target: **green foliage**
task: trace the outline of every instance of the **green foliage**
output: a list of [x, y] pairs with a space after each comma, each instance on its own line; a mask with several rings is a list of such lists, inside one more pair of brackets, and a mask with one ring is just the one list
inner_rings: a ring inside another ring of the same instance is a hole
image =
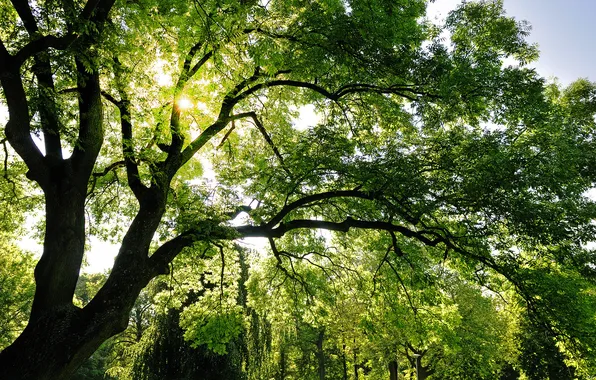
[[33, 278], [33, 272], [35, 260], [32, 254], [24, 252], [7, 241], [6, 237], [0, 237], [0, 351], [8, 346], [22, 331], [25, 327], [27, 322], [35, 286]]
[[[115, 2], [104, 29], [89, 21], [80, 22], [66, 3], [43, 1], [31, 3], [41, 36], [71, 34], [78, 41], [37, 53], [20, 67], [31, 121], [26, 135], [60, 135], [64, 153], [80, 148], [80, 122], [89, 115], [73, 93], [83, 93], [80, 79], [97, 72], [103, 100], [99, 154], [87, 184], [85, 208], [89, 234], [108, 240], [134, 242], [120, 251], [119, 263], [143, 263], [137, 277], [136, 268], [118, 268], [130, 277], [111, 282], [139, 290], [155, 275], [169, 271], [171, 277], [153, 284], [132, 309], [130, 329], [103, 347], [114, 361], [107, 373], [116, 377], [149, 379], [211, 376], [313, 378], [327, 371], [328, 377], [344, 377], [349, 367], [372, 379], [385, 377], [387, 365], [397, 357], [404, 374], [410, 373], [417, 356], [423, 372], [434, 377], [491, 379], [521, 367], [529, 377], [560, 376], [565, 360], [587, 374], [596, 349], [595, 252], [587, 248], [595, 233], [596, 202], [586, 195], [596, 184], [595, 84], [582, 79], [565, 88], [544, 82], [527, 64], [537, 58], [537, 48], [526, 40], [530, 26], [506, 16], [502, 0], [462, 2], [440, 26], [425, 18], [426, 0], [335, 0], [207, 1], [143, 0]], [[6, 308], [5, 331], [20, 330], [31, 293], [31, 258], [19, 254], [9, 243], [0, 253], [0, 308]], [[30, 40], [12, 4], [0, 0], [0, 38], [9, 53], [15, 53]], [[6, 148], [5, 176], [0, 178], [0, 206], [33, 192], [16, 179], [27, 170]], [[241, 249], [230, 242], [251, 234], [268, 237], [271, 249], [251, 259], [251, 277]], [[84, 309], [104, 283], [105, 275], [80, 277], [74, 303]], [[20, 208], [11, 209], [0, 220], [1, 229], [14, 233], [25, 217]], [[35, 70], [42, 58], [51, 69], [53, 85], [44, 85]], [[94, 377], [108, 365], [101, 351], [85, 369]], [[306, 126], [297, 118], [304, 106], [313, 107], [316, 121]], [[44, 131], [45, 111], [57, 121], [56, 131]], [[533, 341], [538, 325], [551, 335]], [[15, 334], [2, 332], [0, 346], [8, 344]], [[535, 326], [519, 320], [525, 307]], [[555, 370], [543, 363], [548, 355], [556, 356]], [[37, 201], [34, 196], [21, 203], [33, 208]]]
[[[221, 314], [213, 316], [197, 315], [193, 314], [191, 318], [183, 319], [180, 324], [185, 330], [184, 339], [191, 341], [194, 348], [204, 344], [213, 352], [219, 354], [223, 354], [227, 353], [227, 345], [234, 339], [238, 337], [243, 330], [243, 317], [240, 309], [236, 312], [232, 311], [226, 314]], [[191, 308], [188, 313], [193, 313]]]
[[548, 330], [525, 319], [522, 320], [521, 341], [521, 351], [519, 360], [520, 364], [529, 380], [548, 379], [574, 379], [576, 369], [570, 366], [565, 363], [565, 357], [557, 346], [556, 341]]

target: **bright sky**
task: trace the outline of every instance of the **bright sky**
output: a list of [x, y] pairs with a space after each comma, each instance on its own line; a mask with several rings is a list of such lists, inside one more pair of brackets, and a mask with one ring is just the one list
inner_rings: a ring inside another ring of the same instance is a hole
[[[520, 20], [528, 20], [532, 26], [532, 30], [529, 40], [538, 44], [541, 54], [540, 60], [534, 65], [540, 74], [548, 78], [558, 77], [561, 83], [566, 85], [578, 78], [586, 78], [596, 82], [596, 24], [592, 21], [596, 13], [596, 0], [504, 0], [504, 4], [508, 14]], [[103, 271], [111, 267], [117, 248], [107, 243], [100, 242], [93, 238], [90, 244], [92, 248], [88, 258], [89, 265], [84, 271], [91, 272]], [[443, 16], [461, 2], [460, 0], [437, 0], [429, 6], [429, 16], [434, 17]], [[29, 240], [25, 245], [31, 250], [39, 252], [41, 247]], [[0, 108], [0, 122], [2, 126], [6, 120], [6, 114]], [[257, 241], [251, 242], [256, 246], [260, 245]]]
[[[593, 19], [596, 14], [596, 0], [504, 0], [504, 5], [508, 15], [520, 20], [526, 20], [530, 22], [532, 30], [528, 40], [539, 45], [540, 55], [539, 61], [533, 64], [541, 75], [548, 78], [557, 77], [562, 84], [566, 85], [579, 78], [587, 78], [592, 81], [596, 81], [596, 67], [594, 63], [596, 59], [596, 24]], [[458, 0], [436, 0], [429, 6], [429, 11], [444, 14], [462, 1]]]

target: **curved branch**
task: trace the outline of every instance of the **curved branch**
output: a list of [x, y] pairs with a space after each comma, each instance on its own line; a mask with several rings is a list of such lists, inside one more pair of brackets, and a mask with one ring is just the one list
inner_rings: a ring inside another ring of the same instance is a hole
[[424, 230], [418, 231], [408, 228], [404, 226], [382, 221], [365, 221], [354, 219], [350, 217], [341, 222], [335, 222], [304, 219], [297, 219], [282, 223], [276, 228], [271, 228], [270, 224], [259, 226], [239, 226], [234, 228], [244, 237], [267, 237], [278, 238], [295, 229], [322, 229], [341, 232], [348, 232], [351, 228], [380, 230], [396, 232], [402, 234], [403, 236], [415, 238], [428, 246], [436, 246], [441, 243], [451, 244], [446, 238], [433, 231]]
[[206, 220], [199, 223], [197, 223], [197, 227], [189, 229], [170, 240], [164, 243], [157, 249], [154, 252], [149, 259], [150, 264], [157, 274], [164, 274], [168, 273], [168, 265], [182, 250], [191, 246], [195, 243], [200, 241], [217, 240], [232, 240], [240, 237], [233, 228], [219, 225], [218, 221]]
[[348, 197], [372, 200], [374, 199], [373, 195], [357, 190], [338, 190], [336, 191], [332, 191], [315, 194], [301, 198], [283, 207], [265, 226], [268, 228], [273, 228], [278, 224], [292, 211], [307, 205], [311, 203], [323, 200], [342, 197]]
[[93, 172], [92, 175], [92, 182], [91, 187], [87, 193], [87, 196], [91, 195], [94, 191], [96, 186], [97, 180], [100, 177], [106, 176], [108, 173], [120, 167], [124, 167], [126, 162], [122, 161], [116, 161], [106, 167], [103, 171], [99, 172]]
[[73, 34], [66, 34], [68, 35], [61, 36], [47, 35], [29, 42], [18, 51], [14, 56], [14, 60], [16, 64], [21, 65], [28, 59], [33, 56], [49, 48], [53, 48], [57, 50], [65, 50], [75, 42], [80, 36]]
[[[135, 157], [132, 128], [132, 116], [130, 110], [130, 102], [126, 93], [121, 83], [118, 84], [118, 90], [121, 100], [115, 104], [119, 108], [122, 136], [122, 150], [126, 168], [128, 184], [137, 199], [141, 198], [147, 188], [142, 184], [137, 163], [135, 161]], [[116, 72], [116, 76], [119, 82], [120, 82], [119, 67], [120, 66], [119, 61], [115, 58], [115, 62], [117, 66]]]
[[13, 57], [8, 53], [2, 40], [0, 40], [0, 81], [8, 107], [9, 119], [5, 127], [5, 135], [11, 145], [23, 160], [29, 169], [28, 178], [35, 180], [44, 188], [48, 173], [46, 163], [44, 158], [41, 152], [34, 142], [31, 136], [31, 129], [27, 97], [24, 89], [23, 84], [19, 71], [19, 65], [15, 65]]
[[342, 98], [350, 94], [369, 92], [381, 94], [393, 94], [407, 99], [411, 101], [417, 100], [419, 96], [424, 96], [436, 99], [441, 98], [438, 95], [418, 89], [421, 86], [409, 85], [393, 85], [385, 87], [381, 86], [366, 84], [356, 83], [344, 85], [334, 93], [317, 84], [313, 83], [294, 80], [273, 80], [266, 82], [257, 84], [236, 96], [233, 100], [237, 103], [250, 95], [262, 89], [272, 87], [285, 86], [310, 89], [333, 101], [337, 101]]
[[305, 82], [294, 80], [273, 80], [266, 82], [257, 84], [254, 86], [241, 93], [234, 98], [234, 102], [237, 103], [242, 100], [246, 98], [252, 94], [264, 88], [284, 86], [302, 88], [306, 88], [314, 91], [318, 93], [331, 100], [335, 101], [339, 99], [338, 95], [330, 92], [321, 86], [309, 82]]

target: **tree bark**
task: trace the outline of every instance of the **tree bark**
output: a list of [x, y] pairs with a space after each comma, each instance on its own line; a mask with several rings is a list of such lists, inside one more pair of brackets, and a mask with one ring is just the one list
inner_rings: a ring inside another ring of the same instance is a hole
[[398, 380], [398, 364], [396, 360], [394, 360], [389, 362], [388, 367], [390, 375], [390, 380]]
[[325, 361], [325, 357], [323, 345], [325, 332], [323, 328], [319, 332], [316, 343], [317, 350], [316, 354], [318, 361], [318, 374], [320, 380], [324, 380], [326, 375]]
[[128, 325], [130, 313], [140, 292], [158, 272], [149, 262], [148, 253], [151, 240], [165, 209], [165, 198], [157, 196], [143, 200], [138, 214], [124, 238], [113, 270], [106, 283], [92, 300], [83, 309], [73, 305], [73, 297], [84, 252], [85, 234], [85, 221], [84, 206], [88, 176], [81, 178], [80, 173], [68, 159], [54, 166], [49, 174], [49, 181], [43, 185], [46, 199], [46, 223], [43, 255], [35, 269], [36, 289], [29, 324], [15, 342], [0, 353], [0, 379], [23, 380], [38, 380], [67, 379], [104, 341], [125, 329]]

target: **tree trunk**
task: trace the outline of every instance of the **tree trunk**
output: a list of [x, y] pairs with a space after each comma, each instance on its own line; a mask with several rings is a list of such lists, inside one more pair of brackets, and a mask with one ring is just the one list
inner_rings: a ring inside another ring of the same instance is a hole
[[286, 365], [287, 367], [286, 358], [286, 350], [284, 345], [282, 343], [280, 351], [280, 379], [278, 380], [285, 380], [286, 374]]
[[[358, 370], [357, 351], [355, 347], [354, 346], [353, 353], [353, 359], [354, 375], [354, 379], [357, 380], [358, 380], [359, 377]], [[355, 343], [356, 343], [355, 339], [354, 342]]]
[[[26, 328], [16, 341], [0, 353], [0, 379], [29, 380], [67, 379], [104, 341], [125, 329], [128, 325], [130, 313], [140, 292], [157, 273], [149, 264], [148, 252], [150, 241], [163, 213], [163, 207], [142, 207], [124, 239], [113, 270], [106, 283], [88, 305], [83, 308], [75, 307], [72, 302], [84, 250], [85, 234], [84, 209], [85, 192], [64, 180], [46, 191], [46, 232], [43, 255], [35, 269], [36, 289], [30, 319]], [[62, 178], [74, 178], [67, 175]]]
[[343, 367], [343, 380], [348, 380], [347, 358], [346, 355], [346, 346], [344, 343], [343, 348], [343, 353], [342, 357]]
[[321, 329], [318, 335], [317, 341], [316, 342], [317, 350], [316, 354], [318, 361], [318, 368], [319, 380], [324, 380], [326, 375], [325, 360], [325, 356], [323, 348], [324, 338], [324, 329]]
[[396, 360], [392, 360], [394, 361], [389, 362], [388, 367], [390, 375], [390, 380], [398, 380], [398, 364]]
[[425, 380], [435, 372], [430, 366], [423, 366], [422, 363], [422, 358], [424, 357], [423, 355], [415, 358], [417, 367], [418, 379], [419, 380]]

